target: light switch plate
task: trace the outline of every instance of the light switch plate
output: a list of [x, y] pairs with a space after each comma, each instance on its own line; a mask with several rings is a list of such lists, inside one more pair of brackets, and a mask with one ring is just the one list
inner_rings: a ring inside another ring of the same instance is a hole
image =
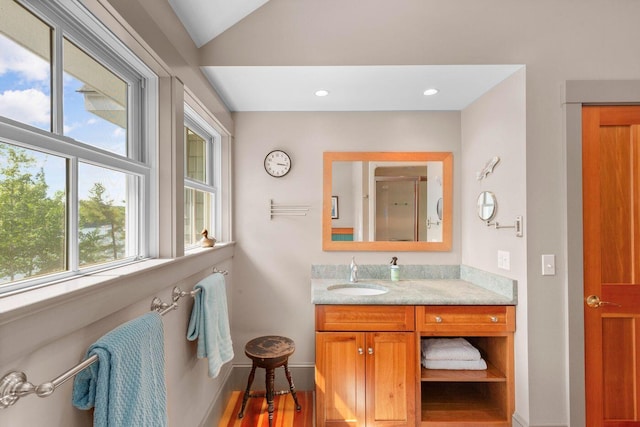
[[509, 271], [510, 269], [510, 252], [501, 250], [498, 250], [498, 268]]
[[543, 254], [541, 258], [542, 260], [542, 275], [555, 275], [555, 255], [551, 254]]

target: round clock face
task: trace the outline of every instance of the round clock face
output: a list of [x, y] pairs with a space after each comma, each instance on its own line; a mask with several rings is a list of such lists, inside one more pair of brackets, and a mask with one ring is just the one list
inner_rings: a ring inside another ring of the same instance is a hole
[[291, 160], [288, 154], [283, 151], [279, 150], [274, 150], [269, 153], [265, 158], [264, 163], [264, 168], [268, 174], [274, 177], [282, 177], [287, 174], [290, 170], [291, 166]]

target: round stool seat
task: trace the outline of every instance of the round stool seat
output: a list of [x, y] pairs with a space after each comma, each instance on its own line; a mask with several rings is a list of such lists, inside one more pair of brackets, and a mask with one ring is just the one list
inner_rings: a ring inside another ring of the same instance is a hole
[[[291, 393], [295, 403], [295, 407], [297, 411], [301, 410], [297, 397], [294, 384], [288, 366], [288, 357], [295, 352], [295, 343], [289, 338], [281, 336], [270, 335], [254, 338], [245, 345], [245, 353], [252, 361], [252, 365], [238, 418], [243, 418], [244, 414], [244, 410], [248, 399], [252, 397], [266, 397], [269, 425], [271, 427], [273, 422], [274, 402], [274, 396], [284, 394]], [[256, 368], [262, 368], [266, 369], [265, 380], [266, 393], [262, 394], [251, 393], [250, 388], [254, 379]], [[276, 392], [274, 389], [274, 375], [275, 368], [284, 367], [286, 377], [289, 384], [289, 390]]]
[[245, 347], [245, 354], [251, 359], [260, 367], [277, 367], [285, 363], [289, 356], [295, 352], [295, 343], [289, 338], [281, 336], [263, 336], [250, 340]]

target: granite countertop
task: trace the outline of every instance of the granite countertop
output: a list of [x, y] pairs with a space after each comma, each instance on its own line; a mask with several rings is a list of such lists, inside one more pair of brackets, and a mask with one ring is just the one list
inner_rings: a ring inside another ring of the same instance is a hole
[[[346, 295], [342, 293], [328, 290], [331, 285], [349, 285], [348, 275], [342, 274], [342, 268], [337, 271], [341, 274], [328, 274], [329, 278], [311, 274], [312, 304], [371, 305], [517, 305], [517, 290], [516, 281], [466, 267], [462, 267], [462, 273], [452, 270], [448, 267], [444, 270], [440, 267], [437, 275], [420, 273], [420, 278], [410, 277], [403, 280], [395, 281], [376, 278], [360, 278], [355, 285], [360, 286], [370, 284], [378, 287], [382, 286], [388, 289], [386, 293], [375, 295]], [[323, 268], [313, 270], [326, 273], [331, 269]], [[431, 273], [434, 268], [428, 268]]]

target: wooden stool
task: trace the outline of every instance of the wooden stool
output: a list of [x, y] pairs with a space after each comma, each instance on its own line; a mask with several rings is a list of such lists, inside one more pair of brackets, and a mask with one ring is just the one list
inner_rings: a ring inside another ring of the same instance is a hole
[[[242, 404], [238, 417], [239, 419], [243, 417], [246, 404], [250, 397], [266, 397], [268, 406], [269, 427], [272, 425], [274, 408], [274, 396], [291, 393], [295, 403], [297, 412], [302, 409], [298, 402], [294, 384], [288, 366], [288, 357], [295, 352], [294, 342], [288, 338], [280, 336], [263, 336], [254, 339], [248, 342], [245, 347], [245, 353], [252, 361], [252, 366]], [[254, 380], [255, 372], [257, 367], [266, 369], [266, 393], [262, 394], [250, 393], [250, 388]], [[275, 367], [284, 367], [286, 377], [289, 384], [290, 390], [274, 392]]]

